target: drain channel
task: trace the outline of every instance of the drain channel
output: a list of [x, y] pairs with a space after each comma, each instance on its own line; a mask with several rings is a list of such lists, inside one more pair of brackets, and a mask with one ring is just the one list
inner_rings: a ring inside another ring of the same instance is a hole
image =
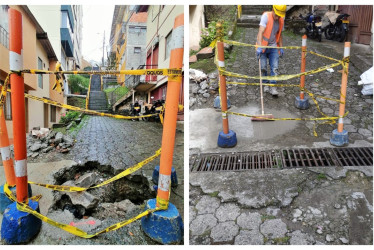
[[320, 167], [343, 166], [373, 166], [373, 149], [369, 147], [362, 147], [360, 148], [322, 148], [318, 149], [312, 148], [290, 149], [254, 152], [211, 153], [197, 154], [190, 156], [190, 172], [196, 172], [221, 171], [241, 171], [253, 169], [294, 168], [305, 167]]

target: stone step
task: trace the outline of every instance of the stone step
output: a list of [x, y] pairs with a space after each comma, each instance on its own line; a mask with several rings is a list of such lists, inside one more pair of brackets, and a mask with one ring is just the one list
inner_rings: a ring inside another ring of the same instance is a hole
[[101, 91], [101, 76], [99, 75], [92, 75], [90, 85], [91, 83], [91, 87], [90, 90], [93, 91]]
[[259, 15], [243, 15], [237, 22], [237, 26], [241, 27], [254, 28], [258, 28], [260, 22], [261, 16]]
[[107, 100], [106, 93], [103, 91], [90, 91], [89, 102], [88, 108], [91, 110], [97, 110], [95, 111], [103, 110], [107, 111]]
[[266, 11], [270, 11], [272, 10], [272, 6], [270, 5], [243, 5], [242, 8], [242, 15], [261, 15]]

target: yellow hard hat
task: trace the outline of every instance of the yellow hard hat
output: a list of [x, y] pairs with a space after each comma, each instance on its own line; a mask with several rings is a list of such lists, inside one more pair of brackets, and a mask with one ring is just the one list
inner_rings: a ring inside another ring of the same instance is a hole
[[285, 17], [286, 11], [287, 6], [285, 5], [273, 5], [273, 9], [276, 15], [281, 17]]

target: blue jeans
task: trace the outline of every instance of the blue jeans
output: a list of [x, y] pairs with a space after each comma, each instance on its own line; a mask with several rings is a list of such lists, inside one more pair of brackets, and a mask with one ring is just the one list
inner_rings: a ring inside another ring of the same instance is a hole
[[[269, 59], [270, 71], [270, 76], [273, 76], [278, 75], [278, 67], [279, 55], [278, 51], [280, 50], [273, 48], [267, 48], [264, 53], [262, 53], [260, 54], [261, 64], [261, 71], [262, 76], [267, 76], [267, 59]], [[275, 80], [271, 80], [270, 83], [275, 84], [276, 82]], [[262, 81], [265, 83], [266, 83], [270, 82], [267, 80]]]

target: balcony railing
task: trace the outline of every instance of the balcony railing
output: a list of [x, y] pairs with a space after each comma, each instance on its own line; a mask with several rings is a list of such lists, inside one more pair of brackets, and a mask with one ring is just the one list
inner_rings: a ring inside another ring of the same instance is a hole
[[0, 25], [0, 44], [1, 44], [8, 49], [9, 49], [9, 34], [7, 30]]
[[[125, 86], [126, 86], [130, 89], [135, 88], [139, 83], [144, 82], [145, 82], [145, 76], [143, 75], [131, 75], [130, 77], [129, 75], [125, 81]], [[148, 65], [139, 65], [137, 69], [143, 69]]]

